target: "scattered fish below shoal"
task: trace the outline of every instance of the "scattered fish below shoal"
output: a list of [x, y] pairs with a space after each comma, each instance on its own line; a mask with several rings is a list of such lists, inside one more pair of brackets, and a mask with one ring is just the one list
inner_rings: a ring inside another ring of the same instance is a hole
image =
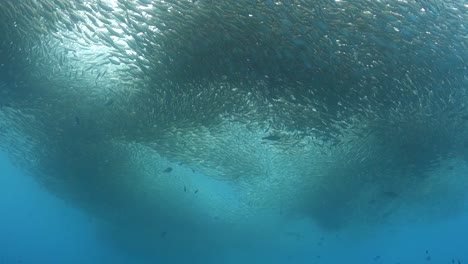
[[77, 116], [74, 117], [75, 123], [76, 125], [80, 125], [80, 118]]
[[184, 187], [184, 192], [188, 191], [187, 190], [185, 184]]
[[198, 189], [197, 188], [194, 192], [194, 194], [197, 194], [198, 193]]
[[170, 167], [166, 168], [163, 172], [165, 173], [169, 173], [173, 170], [172, 167]]
[[161, 237], [164, 238], [167, 234], [166, 230], [165, 232], [164, 230], [161, 234]]

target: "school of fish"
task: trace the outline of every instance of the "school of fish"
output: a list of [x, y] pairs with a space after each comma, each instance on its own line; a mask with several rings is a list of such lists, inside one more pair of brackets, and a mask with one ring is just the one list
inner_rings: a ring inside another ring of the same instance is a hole
[[[403, 217], [433, 216], [461, 210], [468, 186], [468, 176], [460, 172], [468, 160], [468, 4], [461, 0], [275, 0], [75, 0], [34, 0], [28, 1], [2, 0], [0, 7], [0, 145], [18, 166], [37, 179], [50, 191], [95, 216], [118, 225], [145, 226], [142, 236], [170, 237], [190, 233], [187, 244], [192, 246], [206, 227], [221, 231], [204, 234], [206, 241], [219, 242], [220, 233], [262, 232], [248, 224], [276, 213], [280, 217], [306, 217], [327, 230], [378, 225]], [[161, 231], [160, 226], [168, 222], [181, 225], [177, 231]], [[224, 186], [229, 192], [206, 187], [204, 180]]]

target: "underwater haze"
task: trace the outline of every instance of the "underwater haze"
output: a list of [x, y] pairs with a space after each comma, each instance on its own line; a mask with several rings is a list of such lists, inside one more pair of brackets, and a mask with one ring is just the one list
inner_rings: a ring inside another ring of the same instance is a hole
[[0, 8], [0, 263], [402, 263], [468, 263], [468, 2], [464, 0], [219, 0], [2, 0]]

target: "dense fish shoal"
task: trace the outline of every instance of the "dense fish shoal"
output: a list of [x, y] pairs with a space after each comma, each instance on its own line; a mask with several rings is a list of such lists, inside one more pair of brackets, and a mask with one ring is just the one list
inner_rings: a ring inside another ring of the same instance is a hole
[[[150, 237], [171, 237], [189, 233], [194, 240], [209, 226], [226, 232], [252, 233], [254, 220], [274, 214], [278, 217], [307, 217], [328, 230], [379, 225], [404, 216], [410, 218], [425, 214], [436, 219], [442, 213], [462, 211], [468, 180], [461, 172], [468, 159], [468, 76], [468, 6], [461, 0], [439, 1], [324, 1], [289, 0], [285, 1], [147, 1], [74, 1], [52, 0], [21, 2], [5, 0], [0, 3], [0, 145], [20, 167], [43, 183], [49, 190], [91, 213], [115, 224], [146, 228]], [[159, 229], [168, 221], [185, 227], [175, 233]], [[218, 244], [220, 235], [213, 232], [208, 238]], [[242, 223], [238, 229], [230, 229], [233, 223]]]

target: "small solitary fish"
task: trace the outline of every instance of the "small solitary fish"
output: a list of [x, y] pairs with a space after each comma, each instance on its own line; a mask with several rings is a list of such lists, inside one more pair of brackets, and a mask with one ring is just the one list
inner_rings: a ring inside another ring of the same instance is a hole
[[399, 196], [398, 195], [396, 192], [392, 191], [384, 191], [383, 194], [387, 197], [391, 198], [395, 198]]
[[111, 98], [110, 98], [106, 100], [105, 105], [105, 106], [109, 106], [113, 104], [114, 102], [115, 101]]
[[196, 195], [198, 193], [198, 189], [197, 188], [194, 192]]
[[173, 169], [170, 167], [167, 168], [162, 172], [166, 173], [170, 173]]
[[276, 135], [268, 135], [270, 136], [263, 137], [262, 140], [264, 140], [277, 141], [281, 139], [281, 137]]

